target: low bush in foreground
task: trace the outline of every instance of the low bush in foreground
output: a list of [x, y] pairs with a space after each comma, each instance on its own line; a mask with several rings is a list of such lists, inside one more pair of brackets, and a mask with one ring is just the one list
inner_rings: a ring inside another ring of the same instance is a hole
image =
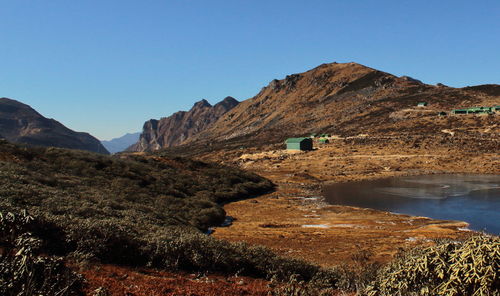
[[201, 273], [212, 272], [253, 276], [278, 281], [272, 295], [327, 295], [336, 289], [365, 291], [369, 296], [402, 295], [499, 295], [500, 246], [498, 237], [476, 237], [464, 242], [449, 243], [426, 249], [413, 251], [376, 272], [373, 266], [363, 265], [367, 255], [361, 254], [355, 258], [360, 264], [356, 269], [340, 268], [326, 270], [305, 261], [278, 256], [267, 248], [218, 240], [203, 233], [209, 227], [222, 222], [226, 214], [220, 204], [267, 191], [274, 187], [270, 182], [256, 175], [233, 168], [184, 159], [158, 156], [142, 156], [114, 157], [54, 148], [25, 148], [0, 141], [0, 295], [80, 295], [81, 279], [64, 265], [65, 261], [99, 262], [131, 266], [146, 266], [171, 270], [183, 270]]
[[32, 213], [39, 212], [53, 218], [61, 217], [79, 223], [86, 220], [118, 223], [122, 221], [137, 225], [136, 231], [151, 226], [183, 225], [205, 230], [211, 226], [224, 222], [225, 213], [220, 204], [273, 190], [273, 184], [260, 176], [234, 168], [185, 159], [134, 155], [118, 157], [105, 156], [82, 151], [76, 151], [54, 148], [27, 148], [11, 144], [0, 140], [0, 208], [7, 210], [16, 210], [27, 209]]
[[[268, 279], [272, 279], [282, 282], [292, 278], [307, 282], [316, 288], [327, 288], [336, 287], [338, 275], [335, 271], [324, 270], [315, 265], [300, 260], [278, 256], [265, 247], [252, 246], [242, 243], [234, 243], [218, 240], [189, 228], [171, 227], [149, 237], [135, 237], [129, 234], [116, 232], [108, 227], [89, 229], [87, 225], [72, 225], [66, 229], [46, 220], [28, 215], [23, 211], [19, 213], [0, 213], [0, 248], [6, 250], [7, 255], [0, 256], [0, 285], [5, 288], [5, 295], [17, 295], [15, 291], [25, 291], [26, 282], [34, 286], [39, 291], [44, 291], [43, 295], [58, 295], [54, 289], [66, 289], [73, 292], [59, 295], [75, 295], [81, 284], [78, 277], [64, 266], [62, 259], [52, 254], [58, 253], [67, 259], [88, 261], [97, 260], [101, 262], [118, 264], [155, 267], [170, 270], [183, 270], [201, 273], [210, 272], [245, 275]], [[18, 295], [32, 295], [28, 293], [22, 293]]]
[[451, 242], [424, 249], [417, 249], [394, 261], [381, 270], [376, 279], [366, 289], [365, 294], [370, 296], [403, 295], [500, 295], [500, 238], [491, 236], [475, 236], [463, 242]]
[[[215, 272], [246, 275], [271, 279], [288, 280], [293, 274], [306, 281], [316, 278], [321, 269], [315, 265], [299, 260], [277, 256], [267, 248], [252, 246], [218, 240], [203, 233], [209, 227], [221, 223], [226, 215], [220, 204], [272, 190], [273, 186], [269, 181], [254, 174], [228, 167], [185, 159], [135, 155], [114, 157], [54, 148], [26, 148], [0, 141], [0, 212], [11, 217], [22, 217], [21, 211], [27, 210], [34, 218], [21, 223], [10, 223], [0, 240], [0, 248], [18, 249], [12, 242], [26, 234], [36, 240], [40, 250], [48, 256], [59, 256], [78, 261], [110, 263], [132, 266], [147, 266], [172, 270], [178, 269], [199, 272]], [[328, 281], [330, 285], [334, 284], [332, 276]]]
[[42, 242], [27, 231], [26, 226], [33, 222], [33, 218], [24, 212], [19, 215], [15, 215], [11, 213], [4, 214], [0, 212], [0, 232], [2, 252], [0, 254], [0, 295], [10, 296], [27, 295], [49, 295], [72, 296], [83, 295], [82, 290], [82, 278], [65, 266], [63, 259], [51, 256], [42, 255]]

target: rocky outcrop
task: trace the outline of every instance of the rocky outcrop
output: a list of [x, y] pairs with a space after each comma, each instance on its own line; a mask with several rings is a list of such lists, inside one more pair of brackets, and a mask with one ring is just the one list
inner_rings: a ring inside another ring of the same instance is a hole
[[231, 97], [228, 97], [213, 106], [207, 100], [202, 100], [198, 102], [188, 111], [180, 111], [175, 113], [168, 117], [159, 120], [153, 119], [146, 122], [143, 127], [143, 131], [138, 142], [127, 149], [129, 151], [153, 151], [182, 144], [185, 141], [210, 127], [222, 116], [239, 104], [237, 100]]
[[6, 140], [16, 143], [21, 143], [34, 146], [50, 146], [64, 148], [84, 150], [105, 154], [109, 154], [99, 140], [87, 133], [81, 132], [76, 132], [66, 127], [54, 119], [47, 119], [29, 106], [18, 101], [6, 98], [0, 98], [0, 133]]

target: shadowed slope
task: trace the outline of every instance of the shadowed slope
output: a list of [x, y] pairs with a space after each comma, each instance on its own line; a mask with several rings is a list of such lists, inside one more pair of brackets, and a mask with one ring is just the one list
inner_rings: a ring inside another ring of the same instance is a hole
[[54, 119], [50, 119], [46, 118], [27, 105], [11, 99], [5, 98], [0, 98], [0, 133], [6, 139], [11, 142], [20, 143], [37, 146], [52, 146], [57, 147], [91, 151], [103, 154], [110, 154], [96, 138], [87, 133], [74, 131], [69, 129]]

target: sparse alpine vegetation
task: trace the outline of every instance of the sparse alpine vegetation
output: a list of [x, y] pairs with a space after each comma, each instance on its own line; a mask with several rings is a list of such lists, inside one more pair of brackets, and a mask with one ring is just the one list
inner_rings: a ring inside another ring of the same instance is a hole
[[1, 141], [0, 147], [0, 294], [5, 295], [80, 295], [85, 281], [66, 266], [67, 262], [95, 262], [186, 271], [246, 275], [271, 280], [272, 295], [328, 295], [340, 290], [348, 291], [363, 290], [366, 295], [499, 295], [500, 242], [498, 237], [475, 237], [463, 242], [450, 242], [429, 248], [412, 251], [376, 272], [364, 265], [358, 271], [348, 267], [325, 269], [301, 260], [278, 256], [267, 248], [218, 240], [203, 233], [211, 226], [221, 223], [226, 215], [220, 204], [271, 190], [274, 186], [269, 181], [254, 174], [223, 166], [179, 158], [168, 158], [160, 155], [105, 156], [91, 153], [54, 148], [28, 148]]
[[[49, 220], [66, 219], [65, 223], [75, 222], [80, 224], [95, 220], [99, 221], [99, 225], [110, 223], [120, 226], [117, 230], [131, 227], [141, 234], [151, 231], [154, 227], [185, 226], [205, 231], [208, 227], [219, 224], [225, 219], [225, 212], [219, 204], [272, 190], [273, 186], [269, 181], [254, 174], [227, 167], [184, 159], [171, 159], [155, 157], [132, 156], [119, 158], [78, 151], [53, 148], [26, 148], [0, 141], [0, 176], [2, 181], [0, 185], [0, 204], [3, 209], [15, 211], [26, 209], [34, 215], [45, 215]], [[140, 229], [133, 225], [142, 225]]]
[[[232, 168], [184, 159], [171, 159], [159, 157], [130, 156], [123, 159], [83, 152], [52, 148], [26, 148], [4, 142], [0, 142], [0, 207], [3, 219], [0, 249], [11, 255], [1, 257], [3, 266], [15, 266], [18, 258], [10, 256], [25, 246], [14, 243], [25, 237], [36, 242], [36, 250], [30, 258], [38, 262], [37, 256], [42, 253], [53, 263], [53, 256], [59, 256], [74, 261], [97, 262], [136, 266], [147, 266], [172, 270], [179, 269], [200, 272], [218, 272], [226, 274], [240, 274], [271, 279], [286, 280], [295, 274], [305, 281], [317, 280], [318, 276], [330, 286], [335, 286], [335, 274], [303, 261], [278, 256], [266, 248], [217, 240], [203, 233], [209, 226], [221, 223], [226, 215], [220, 204], [271, 190], [274, 184], [258, 176]], [[11, 271], [3, 269], [2, 284], [6, 283]]]

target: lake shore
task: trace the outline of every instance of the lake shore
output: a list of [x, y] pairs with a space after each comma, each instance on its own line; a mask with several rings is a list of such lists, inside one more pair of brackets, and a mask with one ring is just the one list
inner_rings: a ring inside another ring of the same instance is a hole
[[329, 205], [322, 201], [322, 185], [333, 183], [375, 179], [396, 176], [455, 173], [474, 173], [491, 174], [496, 172], [499, 164], [497, 153], [477, 153], [437, 146], [432, 149], [410, 147], [396, 143], [380, 143], [376, 145], [357, 145], [339, 141], [321, 147], [315, 151], [292, 153], [280, 150], [258, 152], [245, 151], [236, 157], [222, 156], [226, 163], [231, 162], [268, 178], [278, 185], [276, 192], [253, 199], [240, 201], [228, 204], [224, 207], [227, 213], [235, 219], [230, 227], [215, 228], [214, 237], [234, 241], [241, 241], [268, 246], [285, 255], [302, 258], [327, 267], [350, 262], [361, 254], [368, 255], [370, 261], [387, 262], [400, 250], [421, 245], [432, 244], [432, 240], [441, 238], [454, 239], [464, 238], [472, 234], [466, 222], [437, 220], [424, 217], [417, 217], [354, 207]]

